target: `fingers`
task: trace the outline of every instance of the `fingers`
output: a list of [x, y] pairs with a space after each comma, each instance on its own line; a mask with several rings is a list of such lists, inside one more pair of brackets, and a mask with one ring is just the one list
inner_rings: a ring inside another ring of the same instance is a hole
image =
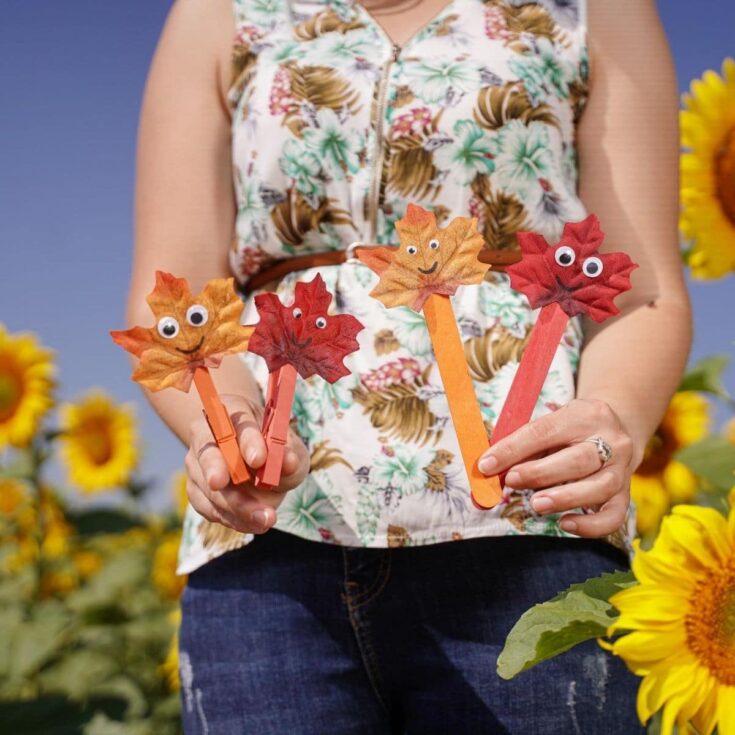
[[232, 413], [232, 420], [236, 431], [241, 452], [247, 464], [254, 469], [260, 468], [266, 462], [266, 445], [261, 430], [261, 418], [256, 418], [251, 408], [247, 407]]
[[195, 510], [207, 519], [246, 533], [263, 533], [276, 522], [275, 499], [242, 486], [235, 487], [231, 485], [225, 468], [225, 480], [223, 484], [219, 475], [212, 475], [210, 470], [219, 460], [223, 462], [219, 449], [205, 446], [198, 461], [192, 448], [185, 457], [185, 464], [188, 475], [187, 492], [190, 501]]
[[563, 516], [560, 520], [560, 525], [564, 530], [585, 538], [596, 538], [610, 534], [616, 531], [624, 522], [629, 502], [629, 492], [618, 492], [603, 505], [598, 512], [589, 515], [575, 514]]
[[626, 482], [621, 468], [613, 465], [602, 469], [591, 475], [578, 481], [556, 486], [534, 493], [530, 503], [535, 511], [542, 514], [555, 513], [585, 506], [603, 505], [620, 492]]
[[576, 399], [564, 406], [524, 425], [491, 446], [481, 457], [478, 463], [480, 471], [487, 475], [497, 474], [541, 451], [561, 447], [586, 438], [604, 427], [618, 428], [619, 420], [605, 401]]
[[600, 458], [594, 445], [590, 442], [581, 442], [552, 453], [541, 459], [534, 461], [527, 461], [513, 466], [506, 476], [505, 484], [514, 488], [547, 488], [565, 482], [589, 476], [600, 469]]

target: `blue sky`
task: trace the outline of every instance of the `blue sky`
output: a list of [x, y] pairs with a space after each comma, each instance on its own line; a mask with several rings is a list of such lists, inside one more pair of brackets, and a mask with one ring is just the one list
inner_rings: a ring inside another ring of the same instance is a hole
[[[127, 358], [109, 339], [108, 329], [125, 326], [123, 313], [130, 268], [135, 141], [140, 102], [147, 69], [170, 4], [169, 0], [125, 0], [121, 2], [3, 0], [0, 6], [0, 306], [0, 320], [12, 331], [31, 330], [58, 353], [62, 399], [74, 398], [92, 385], [104, 387], [119, 400], [135, 402], [145, 442], [144, 473], [159, 480], [158, 503], [165, 502], [164, 486], [183, 458], [183, 449], [148, 406], [130, 378]], [[735, 3], [718, 0], [669, 0], [658, 3], [675, 57], [681, 90], [708, 68], [720, 69], [723, 58], [735, 55]], [[732, 320], [735, 308], [733, 277], [717, 282], [691, 284], [696, 330], [692, 359], [714, 353], [732, 352]], [[735, 393], [735, 367], [729, 368], [726, 384]]]

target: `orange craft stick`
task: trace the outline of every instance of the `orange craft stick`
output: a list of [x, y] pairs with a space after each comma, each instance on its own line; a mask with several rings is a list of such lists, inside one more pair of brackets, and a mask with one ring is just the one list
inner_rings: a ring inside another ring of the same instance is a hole
[[444, 387], [470, 485], [472, 499], [480, 508], [491, 508], [501, 500], [502, 492], [498, 476], [488, 478], [479, 471], [477, 462], [488, 446], [486, 431], [464, 355], [463, 348], [449, 296], [431, 294], [426, 301], [423, 309], [437, 362]]
[[204, 407], [203, 411], [216, 442], [224, 458], [234, 485], [242, 484], [250, 479], [250, 474], [243, 459], [234, 426], [228, 412], [219, 397], [210, 373], [206, 367], [197, 367], [194, 372], [193, 380]]
[[266, 462], [256, 472], [254, 482], [255, 486], [276, 487], [279, 483], [281, 478], [283, 461], [288, 435], [289, 425], [297, 378], [296, 368], [290, 364], [285, 364], [279, 369], [270, 373], [267, 390], [265, 410], [261, 427], [261, 431], [265, 439], [267, 450]]

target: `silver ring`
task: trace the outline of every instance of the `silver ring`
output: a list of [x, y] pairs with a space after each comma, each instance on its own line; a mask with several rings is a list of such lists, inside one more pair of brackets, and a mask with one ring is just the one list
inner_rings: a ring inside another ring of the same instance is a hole
[[601, 466], [604, 466], [612, 457], [612, 447], [599, 436], [595, 436], [582, 440], [582, 441], [595, 443], [598, 455], [601, 461]]

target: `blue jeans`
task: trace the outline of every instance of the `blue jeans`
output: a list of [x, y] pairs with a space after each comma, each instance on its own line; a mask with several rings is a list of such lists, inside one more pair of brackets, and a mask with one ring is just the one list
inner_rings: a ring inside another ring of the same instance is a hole
[[618, 658], [604, 652], [593, 639], [506, 682], [496, 674], [496, 660], [509, 630], [527, 607], [550, 598], [570, 584], [607, 571], [630, 568], [625, 554], [600, 540], [527, 536], [479, 538], [410, 548], [370, 549], [338, 546], [310, 541], [273, 529], [241, 549], [229, 552], [192, 573], [183, 595], [180, 658], [184, 728], [187, 735], [340, 735], [506, 733], [529, 735], [634, 735], [644, 732], [634, 712], [638, 680]]

